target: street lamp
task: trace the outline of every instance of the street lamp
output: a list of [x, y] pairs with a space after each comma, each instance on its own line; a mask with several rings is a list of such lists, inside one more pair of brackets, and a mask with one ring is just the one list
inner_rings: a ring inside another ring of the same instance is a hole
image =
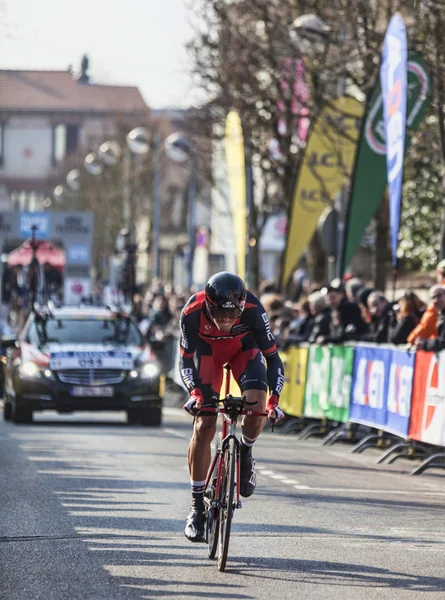
[[110, 140], [112, 141], [107, 141], [101, 144], [99, 148], [99, 157], [102, 162], [107, 166], [112, 167], [118, 164], [122, 157], [122, 150], [118, 142], [114, 140]]
[[66, 183], [69, 188], [73, 191], [76, 192], [80, 191], [81, 186], [80, 177], [80, 173], [79, 169], [71, 169], [73, 170], [69, 171], [66, 177]]
[[310, 57], [317, 57], [322, 56], [326, 53], [331, 31], [331, 28], [318, 16], [314, 14], [305, 14], [296, 18], [289, 29], [291, 40], [301, 53]]
[[59, 185], [56, 186], [53, 191], [53, 195], [56, 202], [60, 204], [62, 201], [65, 190], [64, 186], [59, 184]]
[[103, 173], [103, 166], [95, 152], [91, 152], [86, 156], [84, 160], [84, 164], [85, 168], [90, 175], [97, 176]]
[[188, 245], [189, 247], [186, 266], [187, 270], [187, 287], [190, 289], [193, 285], [193, 276], [196, 227], [196, 155], [192, 146], [186, 136], [180, 133], [174, 133], [166, 138], [164, 144], [166, 155], [172, 160], [177, 163], [184, 163], [188, 160], [191, 160], [191, 170], [188, 188]]

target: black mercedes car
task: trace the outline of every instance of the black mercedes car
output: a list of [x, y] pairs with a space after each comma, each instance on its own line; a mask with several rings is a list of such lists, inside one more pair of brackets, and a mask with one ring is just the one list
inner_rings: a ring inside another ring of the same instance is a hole
[[16, 340], [9, 339], [4, 370], [4, 419], [20, 423], [32, 422], [33, 412], [51, 409], [63, 413], [78, 411], [126, 411], [129, 423], [157, 426], [161, 424], [162, 404], [165, 382], [158, 361], [133, 320], [126, 313], [119, 309], [91, 307], [79, 308], [65, 307], [30, 315], [22, 331]]

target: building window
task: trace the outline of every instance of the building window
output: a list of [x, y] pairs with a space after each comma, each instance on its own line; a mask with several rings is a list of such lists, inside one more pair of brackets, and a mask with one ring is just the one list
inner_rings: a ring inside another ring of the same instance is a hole
[[53, 164], [55, 165], [61, 162], [69, 155], [78, 149], [79, 125], [70, 125], [58, 124], [53, 127]]
[[66, 153], [66, 125], [60, 124], [53, 127], [53, 164], [55, 165], [64, 160]]
[[76, 152], [78, 148], [79, 126], [77, 125], [68, 125], [66, 128], [66, 154], [69, 155]]

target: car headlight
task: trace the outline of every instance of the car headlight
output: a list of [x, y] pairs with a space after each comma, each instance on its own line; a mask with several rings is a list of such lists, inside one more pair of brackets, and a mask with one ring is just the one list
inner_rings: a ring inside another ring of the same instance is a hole
[[21, 378], [33, 379], [40, 378], [41, 374], [39, 366], [35, 362], [29, 361], [21, 364], [19, 368], [19, 374]]
[[158, 366], [154, 363], [148, 363], [142, 366], [140, 373], [140, 377], [143, 379], [152, 379], [159, 376], [159, 370]]

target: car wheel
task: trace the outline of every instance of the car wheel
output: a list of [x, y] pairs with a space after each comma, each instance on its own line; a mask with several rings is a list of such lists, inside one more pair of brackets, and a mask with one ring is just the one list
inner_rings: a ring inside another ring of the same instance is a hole
[[160, 426], [162, 421], [162, 411], [161, 407], [152, 407], [148, 408], [141, 409], [141, 415], [142, 425], [147, 426], [151, 426], [153, 427]]
[[11, 417], [13, 422], [18, 424], [27, 423], [31, 423], [33, 420], [33, 412], [31, 408], [24, 406], [17, 405], [17, 400], [15, 399], [12, 404], [11, 409]]
[[7, 402], [4, 399], [3, 412], [3, 417], [4, 421], [10, 421], [12, 417], [12, 407], [11, 403]]

